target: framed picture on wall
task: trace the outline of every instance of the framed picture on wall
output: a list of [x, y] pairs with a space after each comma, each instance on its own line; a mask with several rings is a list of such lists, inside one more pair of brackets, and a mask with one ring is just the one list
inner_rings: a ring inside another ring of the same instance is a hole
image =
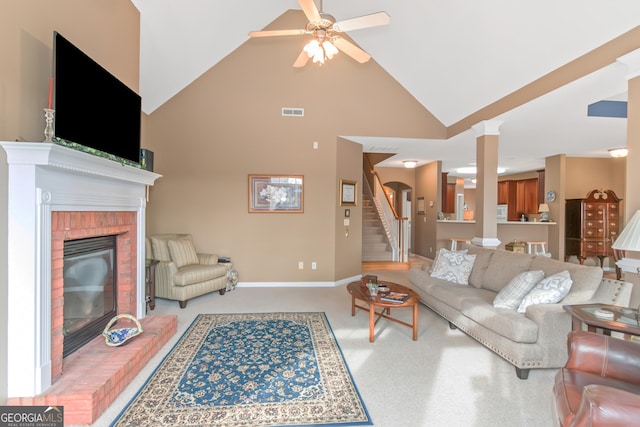
[[304, 196], [303, 175], [249, 175], [249, 212], [253, 213], [264, 212], [268, 213], [272, 212], [277, 213], [302, 213], [304, 210]]
[[357, 181], [340, 180], [340, 206], [357, 206]]

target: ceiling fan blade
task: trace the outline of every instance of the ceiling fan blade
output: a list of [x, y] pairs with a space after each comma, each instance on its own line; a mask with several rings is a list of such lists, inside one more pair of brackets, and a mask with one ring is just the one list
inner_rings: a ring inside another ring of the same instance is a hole
[[307, 52], [303, 49], [296, 60], [293, 65], [294, 68], [301, 68], [305, 66], [309, 59]]
[[346, 54], [354, 59], [360, 63], [364, 63], [368, 61], [371, 57], [370, 55], [352, 43], [340, 37], [333, 37], [332, 42], [335, 46]]
[[303, 35], [309, 33], [305, 30], [301, 29], [288, 29], [284, 30], [275, 30], [253, 31], [249, 32], [249, 37], [261, 37], [282, 36], [299, 35]]
[[301, 8], [309, 21], [310, 22], [320, 22], [321, 18], [320, 14], [314, 0], [297, 0]]
[[348, 31], [377, 26], [386, 25], [390, 23], [390, 16], [385, 12], [379, 12], [377, 13], [371, 14], [349, 19], [334, 23], [332, 27], [334, 31], [341, 32]]

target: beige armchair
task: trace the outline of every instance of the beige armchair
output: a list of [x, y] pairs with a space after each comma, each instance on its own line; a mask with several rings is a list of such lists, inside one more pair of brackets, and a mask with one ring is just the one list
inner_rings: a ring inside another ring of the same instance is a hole
[[185, 308], [188, 300], [195, 297], [215, 291], [219, 291], [220, 295], [224, 295], [227, 287], [227, 276], [232, 267], [231, 263], [218, 263], [218, 255], [197, 253], [193, 244], [193, 240], [191, 234], [161, 234], [148, 236], [146, 240], [146, 259], [159, 260], [155, 272], [155, 297], [179, 301], [180, 308]]

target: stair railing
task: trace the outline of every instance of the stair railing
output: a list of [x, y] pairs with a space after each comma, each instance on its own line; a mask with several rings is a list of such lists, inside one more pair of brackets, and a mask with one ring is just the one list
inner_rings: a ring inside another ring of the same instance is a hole
[[[391, 246], [392, 252], [392, 261], [397, 262], [407, 262], [408, 258], [408, 248], [405, 237], [405, 222], [407, 218], [399, 216], [394, 207], [392, 202], [384, 188], [377, 172], [370, 167], [368, 176], [363, 180], [372, 195], [372, 199], [380, 217], [384, 229]], [[370, 184], [371, 180], [373, 183], [373, 189]]]

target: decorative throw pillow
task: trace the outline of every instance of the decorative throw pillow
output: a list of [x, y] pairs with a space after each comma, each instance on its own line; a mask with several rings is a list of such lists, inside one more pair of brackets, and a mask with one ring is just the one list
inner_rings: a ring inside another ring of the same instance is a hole
[[538, 282], [523, 299], [519, 306], [517, 311], [520, 313], [524, 313], [529, 305], [536, 304], [547, 304], [556, 303], [562, 300], [569, 292], [573, 283], [569, 272], [566, 270], [547, 277]]
[[435, 270], [439, 268], [438, 263], [439, 258], [442, 253], [447, 253], [456, 252], [462, 254], [467, 254], [468, 250], [467, 249], [456, 251], [451, 251], [445, 248], [442, 248], [437, 251], [433, 262], [430, 268], [429, 269], [429, 273], [431, 273]]
[[459, 251], [447, 251], [445, 252], [441, 252], [438, 258], [438, 265], [434, 267], [431, 277], [447, 280], [454, 283], [468, 285], [468, 281], [476, 256], [458, 252]]
[[151, 237], [151, 244], [153, 249], [154, 259], [161, 261], [171, 262], [170, 254], [168, 248], [167, 240], [162, 238], [155, 237]]
[[544, 278], [544, 272], [541, 270], [534, 270], [530, 271], [525, 271], [518, 274], [501, 290], [499, 292], [494, 299], [493, 306], [496, 307], [511, 309], [515, 310], [520, 304], [522, 300], [537, 283]]
[[187, 239], [182, 239], [178, 240], [168, 240], [168, 246], [172, 261], [176, 263], [179, 268], [187, 265], [198, 264], [198, 256], [191, 240]]

